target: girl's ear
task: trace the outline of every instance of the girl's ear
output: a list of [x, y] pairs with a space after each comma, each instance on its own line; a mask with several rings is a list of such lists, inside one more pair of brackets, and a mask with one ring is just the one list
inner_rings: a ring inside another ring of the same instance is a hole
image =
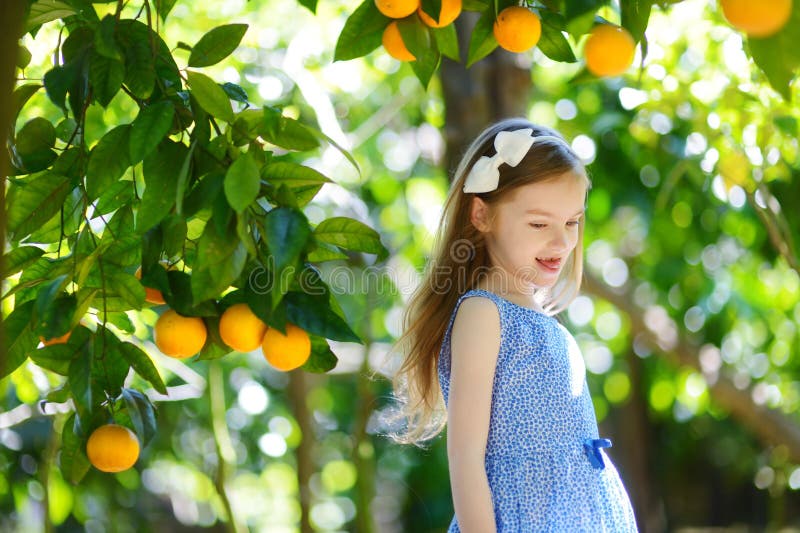
[[470, 220], [474, 227], [481, 232], [488, 232], [490, 228], [489, 219], [490, 221], [489, 205], [477, 196], [474, 196], [470, 208]]

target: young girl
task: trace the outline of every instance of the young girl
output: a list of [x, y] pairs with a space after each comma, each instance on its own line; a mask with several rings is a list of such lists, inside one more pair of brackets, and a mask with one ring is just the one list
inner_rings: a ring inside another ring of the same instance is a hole
[[590, 182], [578, 157], [557, 133], [521, 119], [507, 119], [488, 128], [472, 143], [459, 165], [445, 204], [431, 267], [411, 299], [404, 315], [404, 332], [399, 341], [406, 355], [393, 381], [405, 427], [389, 435], [401, 442], [419, 444], [435, 436], [448, 425], [447, 449], [455, 514], [448, 532], [634, 532], [638, 530], [627, 492], [605, 450], [612, 442], [600, 437], [586, 380], [584, 362], [574, 338], [553, 315], [566, 308], [578, 291], [582, 274], [583, 214]]

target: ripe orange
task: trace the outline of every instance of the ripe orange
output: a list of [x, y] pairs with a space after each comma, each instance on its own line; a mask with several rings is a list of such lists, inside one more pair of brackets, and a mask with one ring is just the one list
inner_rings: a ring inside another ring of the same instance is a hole
[[107, 424], [97, 428], [89, 437], [86, 447], [86, 453], [92, 465], [101, 471], [114, 473], [126, 470], [133, 466], [138, 458], [140, 450], [140, 444], [135, 434], [126, 427], [115, 424]]
[[[158, 305], [161, 305], [166, 303], [160, 290], [145, 286], [145, 301]], [[141, 266], [136, 269], [135, 276], [137, 279], [141, 279]]]
[[207, 329], [202, 319], [197, 317], [186, 317], [179, 314], [174, 309], [168, 309], [157, 320], [154, 330], [154, 337], [155, 343], [159, 350], [166, 355], [177, 358], [188, 358], [198, 353], [204, 346], [207, 336]]
[[422, 21], [427, 25], [431, 27], [438, 28], [444, 27], [452, 23], [460, 15], [462, 8], [462, 0], [442, 0], [440, 13], [438, 18], [438, 22], [422, 10], [422, 6], [418, 7], [417, 11]]
[[56, 344], [60, 344], [67, 343], [71, 335], [71, 330], [65, 334], [61, 336], [49, 339], [45, 339], [41, 336], [39, 337], [44, 346], [48, 346]]
[[512, 6], [504, 9], [499, 13], [493, 27], [493, 33], [500, 47], [508, 51], [518, 53], [524, 52], [534, 47], [539, 41], [541, 34], [541, 23], [538, 16], [527, 8], [519, 6]]
[[286, 324], [286, 336], [274, 328], [269, 328], [263, 339], [262, 350], [267, 361], [278, 370], [289, 371], [302, 366], [309, 358], [311, 351], [311, 344], [309, 336], [303, 329], [293, 324]]
[[419, 0], [375, 0], [375, 3], [379, 11], [386, 16], [392, 18], [403, 18], [413, 13], [419, 7]]
[[230, 347], [239, 352], [249, 352], [259, 347], [268, 328], [266, 324], [257, 317], [246, 303], [240, 303], [231, 306], [223, 312], [219, 325], [219, 330], [222, 340]]
[[406, 47], [404, 43], [396, 21], [392, 21], [384, 30], [382, 38], [382, 43], [387, 52], [393, 57], [401, 61], [414, 61], [416, 58]]
[[753, 37], [767, 37], [779, 31], [789, 19], [792, 9], [792, 0], [719, 0], [724, 15], [731, 25]]
[[626, 71], [633, 61], [635, 48], [635, 43], [633, 38], [627, 30], [621, 27], [608, 24], [600, 24], [593, 29], [585, 44], [584, 53], [588, 70], [597, 76], [616, 76]]

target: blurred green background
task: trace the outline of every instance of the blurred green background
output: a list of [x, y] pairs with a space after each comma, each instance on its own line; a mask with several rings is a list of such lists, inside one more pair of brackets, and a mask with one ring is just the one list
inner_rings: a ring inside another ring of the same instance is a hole
[[[477, 129], [511, 111], [560, 130], [589, 165], [593, 185], [587, 210], [585, 288], [562, 318], [582, 347], [601, 434], [615, 440], [610, 452], [631, 495], [642, 531], [800, 531], [800, 368], [799, 347], [800, 281], [795, 243], [800, 226], [797, 106], [774, 92], [743, 50], [742, 36], [726, 24], [714, 1], [688, 0], [652, 12], [645, 65], [619, 78], [570, 82], [581, 66], [551, 62], [538, 51], [518, 56], [497, 52], [476, 66], [469, 81], [457, 77], [455, 64], [445, 65], [425, 92], [409, 68], [379, 50], [360, 60], [332, 62], [338, 32], [358, 2], [320, 2], [316, 16], [292, 0], [232, 0], [224, 2], [178, 2], [160, 32], [170, 47], [197, 41], [208, 29], [224, 23], [245, 22], [251, 26], [234, 55], [207, 71], [215, 78], [241, 85], [255, 104], [274, 104], [318, 123], [320, 129], [351, 152], [361, 168], [360, 176], [335, 148], [322, 149], [303, 162], [334, 178], [305, 210], [312, 223], [337, 214], [359, 219], [378, 229], [392, 257], [375, 265], [374, 256], [354, 254], [349, 262], [328, 262], [321, 269], [365, 345], [330, 342], [340, 364], [329, 374], [280, 373], [267, 366], [260, 352], [187, 363], [160, 356], [149, 335], [157, 314], [151, 309], [130, 316], [167, 384], [184, 383], [172, 401], [158, 401], [158, 435], [143, 451], [135, 469], [114, 475], [92, 470], [78, 487], [64, 481], [57, 466], [59, 432], [67, 416], [65, 406], [36, 404], [63, 379], [28, 363], [0, 383], [0, 531], [310, 531], [445, 531], [453, 514], [443, 434], [425, 450], [399, 446], [380, 436], [379, 411], [390, 404], [391, 343], [398, 336], [403, 305], [426, 263], [455, 159]], [[61, 27], [49, 23], [35, 36], [22, 39], [33, 58], [20, 77], [37, 80], [48, 69]], [[128, 123], [136, 113], [129, 101], [118, 97], [107, 110], [93, 105], [87, 116], [101, 134], [108, 124]], [[61, 111], [40, 91], [19, 116], [17, 128], [36, 115], [57, 121]], [[235, 514], [234, 524], [225, 521], [224, 494]], [[220, 446], [215, 445], [214, 423], [226, 426]], [[188, 54], [172, 50], [183, 68]], [[219, 475], [229, 467], [224, 491]], [[96, 4], [100, 16], [112, 4]]]

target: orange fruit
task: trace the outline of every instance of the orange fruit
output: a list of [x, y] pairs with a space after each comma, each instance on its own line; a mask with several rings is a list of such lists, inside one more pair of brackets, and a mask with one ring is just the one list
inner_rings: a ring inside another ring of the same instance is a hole
[[382, 39], [382, 43], [387, 52], [393, 57], [401, 61], [414, 61], [416, 58], [406, 47], [404, 43], [396, 21], [392, 21], [384, 30]]
[[139, 457], [140, 445], [136, 436], [129, 428], [116, 424], [107, 424], [97, 428], [89, 437], [86, 447], [86, 453], [92, 465], [101, 471], [114, 473], [123, 471], [132, 467]]
[[186, 317], [179, 314], [174, 309], [168, 309], [157, 320], [154, 330], [154, 342], [161, 352], [168, 356], [178, 358], [188, 358], [198, 353], [204, 346], [207, 336], [207, 329], [202, 319], [197, 317]]
[[302, 366], [309, 358], [311, 351], [311, 344], [309, 335], [301, 328], [293, 324], [286, 324], [286, 336], [274, 328], [269, 328], [263, 338], [262, 351], [267, 361], [278, 370], [289, 371]]
[[767, 37], [777, 32], [786, 24], [790, 17], [792, 9], [792, 0], [719, 0], [725, 17], [731, 25], [753, 37]]
[[419, 0], [375, 0], [375, 3], [379, 11], [386, 16], [390, 18], [403, 18], [412, 14], [419, 7]]
[[460, 15], [462, 8], [462, 0], [442, 0], [440, 13], [438, 18], [438, 22], [422, 10], [421, 5], [417, 10], [419, 16], [424, 23], [430, 27], [439, 28], [444, 27], [452, 23]]
[[628, 31], [621, 27], [608, 24], [602, 24], [595, 27], [590, 34], [585, 44], [584, 53], [588, 70], [597, 76], [615, 76], [621, 74], [627, 70], [633, 62], [635, 47], [634, 39]]
[[534, 47], [539, 41], [541, 34], [541, 23], [538, 16], [532, 11], [527, 8], [519, 6], [513, 6], [502, 9], [493, 25], [493, 33], [500, 47], [508, 51], [518, 53], [524, 52]]
[[230, 347], [239, 352], [248, 352], [254, 350], [260, 346], [268, 327], [262, 320], [255, 315], [246, 303], [238, 303], [225, 310], [220, 318], [219, 330], [222, 340]]
[[45, 339], [40, 336], [40, 340], [44, 346], [49, 346], [51, 345], [67, 343], [71, 335], [71, 330], [61, 336], [49, 339]]
[[[160, 290], [145, 286], [145, 301], [158, 305], [161, 305], [166, 303]], [[139, 266], [135, 272], [135, 276], [137, 279], [141, 279], [142, 272], [141, 266]]]

